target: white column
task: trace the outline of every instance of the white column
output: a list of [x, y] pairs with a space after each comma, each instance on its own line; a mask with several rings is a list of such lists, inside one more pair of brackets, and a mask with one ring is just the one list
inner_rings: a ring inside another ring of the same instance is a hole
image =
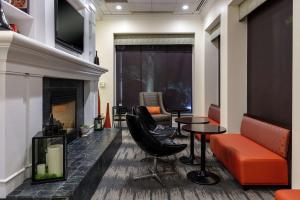
[[93, 111], [93, 115], [95, 118], [98, 114], [97, 110], [98, 112], [98, 79], [97, 81], [95, 80], [92, 81], [92, 85], [93, 91], [92, 89], [93, 99], [93, 108], [92, 106], [94, 113]]
[[0, 198], [5, 198], [5, 195], [12, 191], [15, 187], [15, 185], [21, 184], [23, 180], [25, 168], [24, 165], [26, 158], [26, 129], [26, 95], [27, 87], [26, 80], [25, 76], [17, 74], [3, 74], [2, 77], [5, 89], [4, 90], [4, 94], [1, 98], [1, 104], [4, 106], [1, 112], [4, 122], [5, 123], [0, 133], [1, 140], [3, 143], [1, 146], [1, 152], [3, 152], [0, 162], [1, 175], [0, 180]]
[[31, 77], [27, 75], [7, 72], [0, 74], [1, 89], [0, 96], [0, 142], [0, 198], [5, 198], [5, 196], [12, 191], [15, 187], [23, 182], [24, 178], [29, 178], [31, 175], [31, 139], [37, 132], [42, 130], [42, 77]]
[[32, 137], [40, 131], [42, 130], [43, 120], [43, 114], [42, 116], [43, 110], [43, 78], [39, 76], [26, 76], [27, 87], [26, 96], [26, 119], [27, 117], [26, 124], [26, 141], [27, 139], [26, 148], [26, 154], [27, 152], [26, 159], [24, 165], [26, 170], [26, 174], [25, 174], [27, 178], [31, 177], [31, 173], [32, 153]]
[[193, 114], [196, 115], [201, 116], [205, 116], [207, 115], [207, 111], [205, 109], [205, 72], [204, 45], [204, 40], [203, 25], [201, 21], [199, 21], [199, 23], [198, 27], [199, 31], [196, 31], [195, 36], [195, 40], [193, 56]]
[[98, 94], [98, 81], [93, 80], [91, 81], [85, 81], [84, 86], [84, 121], [85, 125], [92, 126], [94, 122], [94, 118], [97, 116], [98, 100], [97, 96]]
[[6, 124], [5, 115], [5, 95], [6, 91], [5, 84], [5, 74], [0, 73], [0, 198], [5, 198], [4, 193], [5, 195], [5, 190], [4, 186], [5, 182], [4, 183], [5, 177], [5, 168], [4, 164], [5, 158], [5, 122]]
[[292, 135], [292, 189], [300, 189], [300, 159], [299, 155], [300, 151], [300, 125], [299, 121], [300, 117], [300, 78], [299, 80], [300, 72], [300, 57], [298, 56], [300, 52], [300, 37], [299, 39], [300, 31], [300, 11], [299, 13], [300, 7], [300, 0], [294, 0], [293, 3], [293, 60], [293, 111], [292, 115], [293, 120]]
[[239, 22], [239, 10], [238, 6], [227, 6], [221, 16], [221, 124], [227, 128], [228, 132], [239, 132], [240, 128], [241, 120], [243, 115], [247, 110], [247, 22]]

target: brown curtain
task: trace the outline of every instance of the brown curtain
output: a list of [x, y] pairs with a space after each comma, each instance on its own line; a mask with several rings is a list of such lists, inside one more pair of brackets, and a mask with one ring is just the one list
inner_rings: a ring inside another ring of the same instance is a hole
[[192, 45], [147, 45], [131, 46], [116, 46], [116, 90], [117, 104], [121, 104], [130, 107], [130, 106], [139, 105], [139, 92], [146, 91], [150, 92], [155, 91], [159, 91], [163, 92], [164, 103], [166, 107], [192, 107]]
[[248, 16], [248, 113], [262, 119], [288, 128], [292, 128], [292, 0], [275, 0], [271, 1], [268, 1]]

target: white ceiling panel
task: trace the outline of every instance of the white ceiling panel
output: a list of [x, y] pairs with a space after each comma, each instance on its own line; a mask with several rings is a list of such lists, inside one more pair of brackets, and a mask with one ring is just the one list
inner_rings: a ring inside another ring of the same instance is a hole
[[[211, 0], [127, 0], [127, 3], [119, 3], [113, 2], [115, 3], [108, 3], [104, 1], [106, 0], [99, 0], [100, 2], [100, 9], [102, 13], [102, 14], [107, 15], [124, 14], [145, 13], [153, 13], [162, 12], [180, 14], [198, 14], [200, 10], [196, 10], [200, 3], [204, 1], [205, 2]], [[183, 5], [188, 5], [189, 8], [185, 10], [182, 9]], [[116, 7], [118, 5], [122, 6], [122, 10], [117, 10]]]
[[148, 3], [130, 3], [130, 7], [131, 11], [138, 12], [149, 12], [147, 11], [151, 10], [151, 8], [152, 4]]
[[159, 4], [157, 3], [153, 3], [152, 6], [152, 11], [155, 12], [174, 12], [174, 9], [175, 11], [177, 5], [175, 4], [177, 3], [163, 3]]
[[175, 4], [179, 1], [175, 0], [152, 0], [152, 3], [155, 4], [166, 4], [170, 3], [171, 4], [175, 3]]

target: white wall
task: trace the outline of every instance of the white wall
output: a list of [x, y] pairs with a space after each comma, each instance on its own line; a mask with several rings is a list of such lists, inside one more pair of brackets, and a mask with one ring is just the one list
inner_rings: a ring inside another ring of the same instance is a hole
[[293, 3], [293, 59], [293, 118], [292, 141], [292, 188], [296, 189], [300, 189], [300, 155], [299, 157], [300, 149], [300, 125], [299, 121], [300, 117], [300, 81], [299, 77], [300, 73], [300, 57], [298, 56], [300, 52], [300, 37], [299, 39], [300, 31], [300, 11], [299, 13], [300, 7], [300, 0], [294, 0]]
[[204, 115], [206, 112], [204, 108], [204, 67], [202, 57], [204, 44], [203, 35], [203, 29], [201, 20], [199, 16], [175, 15], [135, 15], [131, 16], [116, 16], [104, 17], [101, 21], [97, 21], [96, 42], [96, 48], [99, 52], [100, 62], [101, 66], [108, 68], [109, 72], [103, 75], [100, 80], [101, 82], [105, 82], [106, 87], [100, 89], [101, 103], [101, 109], [104, 114], [106, 107], [106, 102], [110, 102], [110, 106], [114, 104], [114, 67], [115, 63], [114, 44], [114, 34], [119, 33], [194, 33], [195, 35], [194, 55], [193, 88], [193, 107], [194, 113]]
[[205, 33], [205, 57], [204, 55], [205, 61], [205, 110], [208, 111], [210, 104], [213, 104], [218, 105], [219, 101], [219, 89], [218, 91], [219, 83], [219, 75], [218, 77], [219, 71], [219, 45], [218, 41], [211, 41], [210, 34], [206, 32]]

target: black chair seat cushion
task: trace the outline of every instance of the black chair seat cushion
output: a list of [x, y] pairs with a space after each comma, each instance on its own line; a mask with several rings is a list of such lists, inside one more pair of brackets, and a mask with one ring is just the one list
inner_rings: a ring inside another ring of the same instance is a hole
[[143, 123], [141, 123], [139, 117], [134, 115], [127, 115], [126, 118], [128, 128], [130, 133], [132, 137], [140, 148], [147, 153], [153, 156], [160, 157], [173, 155], [180, 152], [186, 148], [188, 146], [185, 144], [177, 144], [169, 139], [161, 140], [157, 138], [145, 127]]
[[162, 135], [168, 137], [173, 137], [176, 133], [176, 129], [175, 129], [171, 127], [158, 126], [152, 131], [150, 131], [154, 134]]
[[150, 132], [150, 133], [154, 134], [156, 138], [162, 139], [175, 136], [176, 130], [177, 129], [167, 126], [157, 125], [157, 124], [150, 114], [145, 106], [140, 106], [134, 109], [139, 117], [140, 120], [144, 125]]

